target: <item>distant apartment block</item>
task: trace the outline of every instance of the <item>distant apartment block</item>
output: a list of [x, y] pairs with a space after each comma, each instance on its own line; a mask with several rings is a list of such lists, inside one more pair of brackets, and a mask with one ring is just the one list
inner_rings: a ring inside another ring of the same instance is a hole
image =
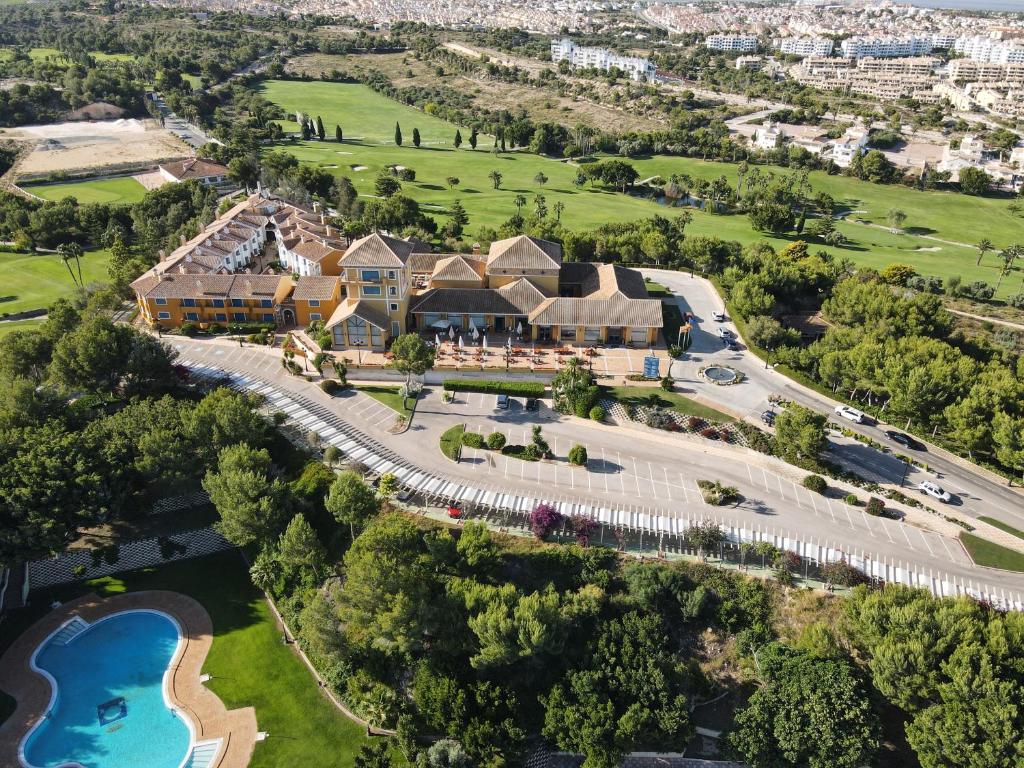
[[705, 45], [708, 49], [724, 51], [744, 53], [753, 53], [757, 51], [758, 45], [758, 36], [746, 35], [713, 34], [706, 38]]
[[838, 166], [844, 168], [848, 167], [853, 163], [854, 159], [865, 152], [868, 138], [868, 131], [860, 127], [852, 127], [847, 129], [844, 135], [833, 144], [832, 151], [832, 160]]
[[773, 46], [783, 54], [796, 55], [804, 57], [810, 56], [821, 57], [831, 56], [834, 49], [834, 41], [827, 38], [801, 38], [792, 37], [788, 38], [780, 38], [773, 41]]
[[866, 57], [857, 60], [856, 67], [859, 72], [899, 75], [929, 76], [941, 65], [941, 60], [937, 58], [928, 56], [919, 57], [885, 58]]
[[842, 56], [851, 59], [857, 59], [866, 57], [887, 58], [895, 57], [918, 56], [930, 53], [935, 47], [932, 38], [928, 37], [853, 37], [843, 41], [841, 45]]
[[1003, 64], [977, 61], [970, 59], [955, 59], [949, 63], [949, 79], [956, 82], [999, 81], [1024, 81], [1024, 62]]
[[608, 71], [614, 68], [626, 73], [634, 81], [643, 81], [653, 78], [656, 70], [653, 64], [646, 58], [622, 56], [607, 49], [576, 45], [569, 37], [551, 41], [551, 56], [553, 62], [566, 61], [576, 68], [598, 69], [604, 71]]
[[1024, 46], [988, 37], [976, 36], [959, 38], [953, 46], [953, 51], [969, 59], [980, 62], [987, 62], [997, 64], [1019, 64], [1024, 63]]

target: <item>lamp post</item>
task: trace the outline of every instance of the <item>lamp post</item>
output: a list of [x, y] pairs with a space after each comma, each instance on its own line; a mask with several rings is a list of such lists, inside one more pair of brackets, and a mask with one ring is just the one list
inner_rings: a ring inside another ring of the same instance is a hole
[[357, 367], [361, 365], [361, 348], [366, 345], [367, 342], [363, 340], [357, 340], [352, 342], [352, 346], [356, 347], [357, 351]]
[[765, 369], [767, 370], [770, 366], [770, 357], [773, 350], [772, 348], [766, 348], [766, 352]]

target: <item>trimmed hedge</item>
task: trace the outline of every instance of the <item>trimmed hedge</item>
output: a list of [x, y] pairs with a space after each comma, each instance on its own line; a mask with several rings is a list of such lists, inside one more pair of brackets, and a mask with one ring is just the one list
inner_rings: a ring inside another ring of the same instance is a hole
[[480, 434], [473, 432], [463, 432], [461, 440], [463, 445], [472, 448], [478, 449], [483, 447], [484, 443], [484, 439]]
[[540, 398], [544, 396], [545, 386], [543, 382], [521, 381], [484, 380], [461, 379], [446, 379], [443, 383], [444, 390], [452, 392], [471, 392], [489, 394], [502, 394], [513, 396]]

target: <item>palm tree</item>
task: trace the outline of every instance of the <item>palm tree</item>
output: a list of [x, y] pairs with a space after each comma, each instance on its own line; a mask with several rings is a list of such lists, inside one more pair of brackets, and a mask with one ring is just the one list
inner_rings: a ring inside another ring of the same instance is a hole
[[515, 197], [514, 202], [516, 206], [517, 210], [517, 214], [520, 214], [522, 207], [526, 204], [527, 200], [524, 195], [520, 194]]
[[986, 238], [981, 239], [976, 246], [979, 254], [976, 262], [976, 266], [979, 266], [983, 257], [986, 253], [994, 250], [994, 246], [990, 240]]
[[548, 181], [548, 177], [541, 171], [540, 171], [535, 175], [534, 180], [539, 186], [543, 187]]
[[1013, 244], [1004, 249], [1000, 254], [1003, 261], [1003, 266], [1001, 270], [994, 291], [998, 292], [1002, 279], [1012, 270], [1015, 260], [1024, 256], [1024, 245], [1017, 244]]
[[564, 203], [560, 201], [556, 201], [553, 206], [553, 210], [556, 217], [556, 221], [560, 222], [560, 217], [565, 207]]
[[907, 217], [905, 213], [901, 209], [893, 208], [887, 212], [887, 220], [889, 224], [891, 233], [896, 234], [901, 228]]
[[494, 189], [499, 189], [502, 181], [503, 176], [499, 171], [495, 170], [491, 170], [488, 175], [488, 177], [492, 182]]
[[[80, 261], [83, 254], [82, 248], [77, 243], [69, 242], [58, 246], [57, 251], [60, 258], [68, 270], [71, 277], [76, 286], [80, 287], [84, 287], [81, 271]], [[77, 271], [77, 278], [69, 263], [73, 259], [76, 263]]]

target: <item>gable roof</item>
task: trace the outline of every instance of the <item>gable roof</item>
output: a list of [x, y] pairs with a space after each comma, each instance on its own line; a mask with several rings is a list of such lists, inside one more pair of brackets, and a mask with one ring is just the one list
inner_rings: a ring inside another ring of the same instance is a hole
[[180, 181], [213, 177], [225, 176], [228, 171], [227, 166], [198, 158], [193, 158], [170, 163], [161, 164], [159, 168], [168, 173]]
[[547, 298], [551, 297], [550, 293], [541, 289], [526, 278], [521, 278], [497, 289], [503, 296], [520, 310], [520, 314], [528, 314]]
[[593, 326], [654, 327], [663, 327], [663, 320], [660, 299], [629, 299], [619, 294], [609, 299], [593, 298], [550, 298], [541, 303], [529, 316], [530, 323], [542, 325]]
[[441, 259], [436, 263], [431, 275], [431, 280], [444, 281], [454, 281], [483, 283], [483, 263], [479, 261], [472, 261], [461, 255], [455, 255]]
[[414, 247], [412, 243], [385, 235], [374, 233], [352, 243], [338, 263], [344, 267], [404, 267]]
[[332, 247], [318, 240], [308, 240], [300, 242], [290, 249], [292, 253], [310, 262], [317, 263], [326, 259], [334, 258], [336, 264], [338, 259], [342, 256], [342, 251]]
[[292, 298], [297, 301], [307, 301], [311, 299], [325, 301], [333, 298], [340, 282], [340, 278], [335, 276], [300, 276], [296, 281], [295, 289], [292, 294]]
[[648, 293], [642, 275], [635, 270], [622, 267], [618, 265], [586, 262], [568, 262], [563, 264], [560, 274], [560, 285], [580, 285], [580, 296], [588, 298], [610, 298], [616, 295], [636, 299], [648, 299]]
[[369, 302], [362, 300], [354, 300], [350, 299], [339, 304], [324, 326], [329, 329], [353, 316], [358, 317], [368, 323], [383, 330], [388, 330], [390, 326], [390, 318], [382, 312], [371, 307]]
[[148, 298], [202, 298], [206, 297], [223, 298], [274, 298], [283, 279], [290, 283], [290, 278], [277, 275], [261, 275], [183, 274], [169, 273], [163, 275], [154, 283], [141, 289], [139, 293]]
[[562, 249], [559, 244], [531, 237], [521, 235], [516, 237], [493, 242], [490, 247], [487, 263], [487, 270], [490, 274], [496, 270], [540, 270], [559, 269], [562, 259]]

